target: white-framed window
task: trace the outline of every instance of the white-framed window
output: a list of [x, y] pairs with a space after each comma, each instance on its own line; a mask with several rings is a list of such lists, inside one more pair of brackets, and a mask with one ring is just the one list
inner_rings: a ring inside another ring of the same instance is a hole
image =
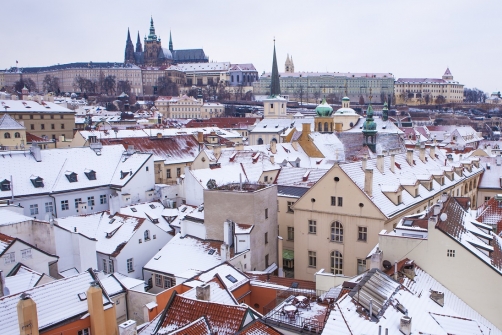
[[337, 221], [331, 224], [331, 235], [330, 233], [331, 241], [334, 242], [343, 242], [343, 227], [341, 223]]
[[173, 286], [174, 282], [173, 278], [166, 276], [163, 277], [164, 284], [164, 288], [169, 288]]
[[95, 205], [94, 196], [91, 196], [87, 198], [88, 206], [93, 206]]
[[100, 204], [106, 204], [107, 202], [107, 196], [105, 195], [100, 195]]
[[5, 264], [10, 264], [15, 263], [15, 252], [10, 252], [8, 253], [7, 253], [3, 256]]
[[76, 198], [75, 201], [75, 208], [78, 209], [78, 206], [81, 201], [82, 203], [82, 199], [80, 198]]
[[314, 220], [308, 220], [308, 233], [311, 234], [316, 234], [316, 221]]
[[155, 285], [158, 287], [162, 287], [162, 276], [158, 274], [155, 274]]
[[89, 328], [87, 328], [85, 329], [79, 330], [77, 333], [77, 335], [90, 335], [90, 331]]
[[39, 213], [38, 210], [38, 204], [33, 204], [31, 205], [30, 206], [30, 215], [37, 215]]
[[308, 266], [311, 267], [316, 267], [316, 252], [314, 251], [308, 251]]
[[51, 202], [46, 202], [45, 205], [45, 209], [46, 213], [53, 213], [53, 203]]
[[363, 227], [359, 226], [358, 229], [358, 240], [361, 241], [367, 241], [367, 227]]
[[127, 258], [127, 268], [128, 272], [132, 272], [134, 271], [133, 264], [133, 258], [129, 258], [128, 260]]
[[69, 205], [68, 200], [65, 200], [61, 201], [61, 210], [69, 210]]
[[342, 254], [338, 251], [335, 251], [331, 252], [331, 273], [336, 274], [343, 274], [343, 259]]
[[28, 249], [22, 249], [21, 251], [22, 259], [31, 259], [32, 257], [32, 249], [30, 248], [26, 248]]

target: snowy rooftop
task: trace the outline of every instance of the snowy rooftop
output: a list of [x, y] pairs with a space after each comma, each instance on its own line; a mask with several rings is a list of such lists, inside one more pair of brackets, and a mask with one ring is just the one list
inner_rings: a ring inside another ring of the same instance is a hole
[[[235, 299], [228, 289], [227, 290], [217, 277], [206, 283], [210, 288], [210, 297], [209, 301], [212, 302], [219, 303], [227, 305], [239, 305]], [[183, 297], [196, 300], [196, 295], [197, 287], [193, 287], [193, 288], [180, 295]]]
[[292, 119], [283, 119], [265, 118], [256, 124], [254, 128], [249, 132], [254, 133], [282, 133], [284, 129], [286, 134], [295, 129], [301, 131], [303, 126], [301, 125], [304, 123], [311, 123], [311, 130], [314, 131], [315, 126], [315, 122], [314, 118], [307, 118], [298, 120]]
[[229, 291], [232, 291], [241, 286], [245, 283], [249, 282], [249, 277], [232, 266], [227, 263], [223, 263], [215, 267], [198, 275], [197, 279], [204, 282], [210, 281], [214, 276], [218, 275], [222, 282]]
[[15, 113], [24, 112], [32, 114], [39, 113], [63, 113], [74, 114], [74, 111], [54, 103], [42, 101], [42, 104], [35, 101], [15, 100], [0, 100], [0, 109], [3, 112], [8, 111], [6, 112]]
[[23, 126], [8, 114], [6, 113], [1, 117], [0, 118], [0, 129], [3, 130], [12, 130], [16, 129], [21, 130], [26, 128]]
[[37, 272], [21, 264], [16, 270], [17, 270], [15, 274], [11, 274], [5, 278], [5, 287], [7, 287], [9, 291], [9, 295], [20, 293], [30, 289], [36, 286], [40, 280], [42, 278], [43, 274]]

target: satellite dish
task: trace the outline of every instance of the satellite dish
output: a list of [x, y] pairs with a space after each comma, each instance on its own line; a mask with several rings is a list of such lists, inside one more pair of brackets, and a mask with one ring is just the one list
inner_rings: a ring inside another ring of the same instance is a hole
[[392, 267], [392, 263], [390, 261], [386, 260], [384, 260], [383, 263], [383, 267], [386, 269], [390, 269]]
[[440, 220], [442, 221], [446, 221], [447, 219], [447, 214], [446, 213], [442, 213], [440, 216]]

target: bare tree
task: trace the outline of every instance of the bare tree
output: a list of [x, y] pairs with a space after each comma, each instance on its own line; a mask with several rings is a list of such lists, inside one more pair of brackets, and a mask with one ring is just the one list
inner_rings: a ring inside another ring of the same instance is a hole
[[435, 104], [440, 105], [445, 103], [446, 101], [445, 97], [442, 95], [438, 95], [435, 100]]
[[363, 96], [361, 95], [360, 94], [359, 101], [359, 105], [364, 105], [365, 104], [365, 100]]
[[314, 89], [313, 95], [316, 102], [317, 104], [320, 96], [320, 92], [317, 88], [315, 91]]
[[171, 96], [175, 96], [179, 95], [179, 90], [178, 85], [174, 82], [170, 78], [166, 76], [162, 76], [157, 79], [157, 94], [160, 95]]
[[30, 78], [21, 78], [20, 80], [15, 82], [14, 87], [15, 91], [20, 93], [25, 86], [30, 92], [35, 91], [37, 90], [36, 83]]
[[43, 82], [43, 90], [46, 92], [59, 92], [60, 88], [59, 83], [59, 78], [48, 74], [44, 77]]
[[114, 93], [116, 89], [116, 81], [115, 76], [113, 76], [109, 75], [105, 77], [103, 83], [103, 89], [106, 94], [109, 95]]
[[431, 97], [430, 93], [426, 93], [424, 96], [424, 98], [426, 105], [430, 105], [429, 104], [431, 101]]
[[132, 94], [131, 93], [131, 82], [130, 82], [127, 80], [121, 80], [117, 82], [117, 92], [120, 93], [125, 93], [128, 95]]

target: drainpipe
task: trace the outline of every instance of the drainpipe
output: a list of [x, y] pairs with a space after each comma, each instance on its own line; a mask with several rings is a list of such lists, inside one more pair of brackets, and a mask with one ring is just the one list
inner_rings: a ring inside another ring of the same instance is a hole
[[57, 211], [56, 200], [54, 196], [53, 195], [49, 195], [54, 201], [54, 213], [56, 218], [58, 217], [57, 215]]

